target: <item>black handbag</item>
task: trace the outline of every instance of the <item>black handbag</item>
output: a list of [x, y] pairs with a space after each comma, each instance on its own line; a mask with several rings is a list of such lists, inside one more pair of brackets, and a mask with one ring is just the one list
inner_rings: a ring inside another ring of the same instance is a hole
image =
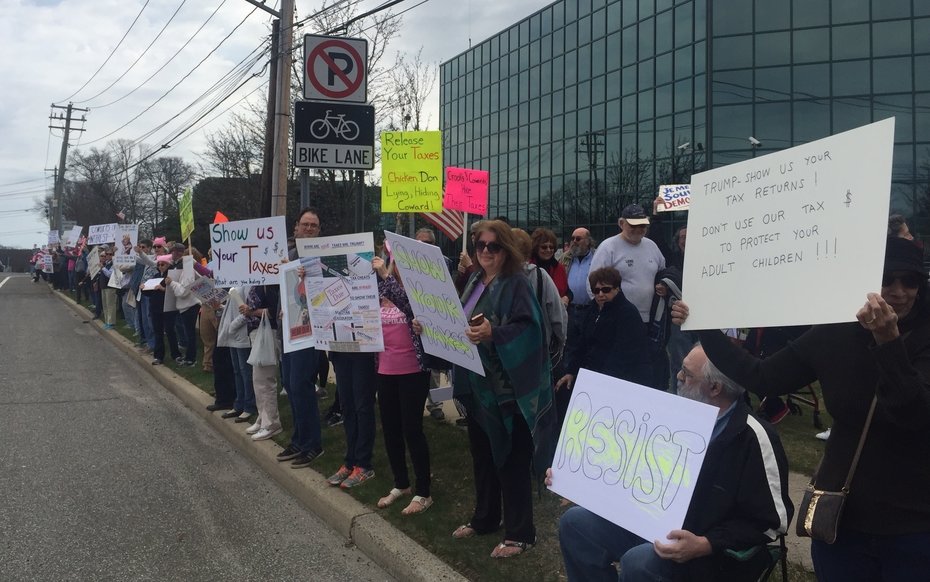
[[859, 442], [843, 487], [840, 491], [826, 491], [818, 489], [815, 484], [816, 476], [807, 486], [799, 510], [796, 525], [796, 532], [799, 537], [807, 537], [830, 544], [836, 541], [840, 522], [852, 479], [870, 426], [878, 397], [873, 398]]

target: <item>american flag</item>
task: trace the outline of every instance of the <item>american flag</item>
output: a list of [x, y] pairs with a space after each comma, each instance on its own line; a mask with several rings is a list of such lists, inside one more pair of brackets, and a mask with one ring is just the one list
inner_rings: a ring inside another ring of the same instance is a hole
[[420, 213], [423, 218], [442, 232], [452, 240], [458, 239], [463, 233], [464, 213], [456, 210], [445, 209], [441, 212], [437, 213]]

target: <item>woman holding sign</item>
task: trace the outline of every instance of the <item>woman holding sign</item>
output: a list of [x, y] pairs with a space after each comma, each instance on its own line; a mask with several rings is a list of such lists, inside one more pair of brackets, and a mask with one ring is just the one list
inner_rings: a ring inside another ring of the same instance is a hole
[[[869, 293], [854, 322], [814, 326], [795, 341], [762, 361], [735, 346], [719, 331], [700, 331], [700, 339], [708, 356], [725, 375], [761, 396], [782, 396], [819, 380], [826, 405], [835, 420], [819, 470], [812, 480], [815, 489], [828, 492], [848, 491], [833, 541], [829, 531], [814, 529], [814, 519], [823, 508], [801, 503], [797, 518], [799, 533], [812, 536], [811, 553], [819, 582], [883, 580], [906, 581], [926, 580], [930, 567], [930, 360], [930, 297], [922, 250], [904, 238], [887, 239], [881, 293]], [[689, 307], [680, 301], [672, 307], [673, 321], [679, 325], [688, 318]]]
[[[419, 336], [415, 333], [413, 323], [414, 315], [408, 298], [393, 264], [389, 268], [383, 259], [375, 257], [371, 264], [377, 276], [385, 351], [376, 355], [376, 367], [378, 375], [378, 402], [386, 452], [394, 477], [394, 486], [389, 493], [378, 501], [378, 508], [386, 508], [402, 497], [414, 493], [412, 500], [401, 513], [406, 516], [425, 512], [433, 503], [430, 491], [430, 456], [427, 440], [423, 430], [423, 412], [429, 390], [430, 373], [426, 367], [426, 357]], [[416, 477], [415, 488], [411, 491], [406, 459], [408, 449]]]
[[532, 507], [531, 470], [541, 476], [554, 453], [557, 426], [549, 358], [544, 339], [543, 314], [522, 272], [524, 258], [508, 225], [501, 221], [482, 221], [474, 234], [478, 267], [467, 282], [462, 298], [465, 314], [469, 321], [465, 336], [477, 346], [485, 372], [482, 376], [457, 366], [454, 371], [454, 395], [467, 411], [469, 441], [475, 477], [476, 505], [471, 519], [452, 533], [456, 539], [498, 531], [503, 513], [504, 539], [490, 554], [496, 558], [514, 557], [532, 547], [536, 540]]

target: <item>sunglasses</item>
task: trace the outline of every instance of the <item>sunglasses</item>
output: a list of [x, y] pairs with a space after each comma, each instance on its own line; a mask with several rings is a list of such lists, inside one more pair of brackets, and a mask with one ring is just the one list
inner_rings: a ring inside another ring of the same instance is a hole
[[916, 273], [910, 272], [912, 273], [898, 274], [884, 274], [882, 280], [882, 287], [888, 287], [894, 284], [895, 281], [899, 281], [904, 288], [915, 289], [919, 287], [921, 283], [927, 279], [926, 276]]
[[495, 242], [487, 242], [479, 240], [475, 244], [476, 249], [478, 253], [486, 251], [491, 254], [496, 254], [500, 252], [503, 248], [499, 243]]
[[538, 247], [542, 250], [553, 250], [555, 249], [555, 245], [549, 244], [543, 244]]
[[613, 286], [606, 286], [604, 287], [596, 287], [592, 288], [592, 291], [595, 295], [600, 294], [608, 294], [617, 287]]

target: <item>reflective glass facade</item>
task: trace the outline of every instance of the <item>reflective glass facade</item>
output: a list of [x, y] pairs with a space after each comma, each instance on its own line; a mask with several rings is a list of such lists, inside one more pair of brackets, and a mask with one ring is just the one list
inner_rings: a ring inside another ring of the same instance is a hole
[[[445, 164], [485, 169], [491, 172], [490, 216], [505, 215], [520, 226], [551, 225], [560, 235], [577, 225], [590, 225], [596, 236], [615, 233], [620, 208], [632, 201], [651, 205], [659, 184], [689, 181], [691, 173], [790, 147], [895, 115], [896, 119], [892, 209], [911, 217], [912, 230], [930, 235], [930, 0], [560, 0], [441, 65], [441, 111]], [[763, 145], [753, 148], [747, 137], [755, 136]]]

